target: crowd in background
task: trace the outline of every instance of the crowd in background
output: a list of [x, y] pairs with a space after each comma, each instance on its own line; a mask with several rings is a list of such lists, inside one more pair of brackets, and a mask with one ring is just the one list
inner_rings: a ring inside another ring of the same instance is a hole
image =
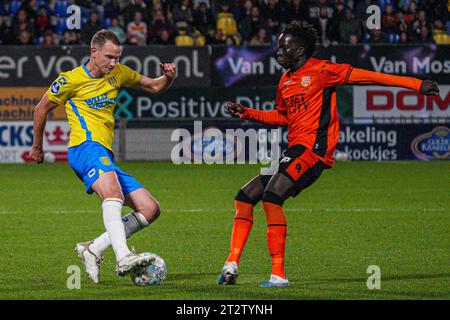
[[[222, 0], [88, 0], [71, 1], [59, 0], [46, 1], [40, 0], [22, 1], [18, 0], [6, 1], [0, 0], [0, 44], [27, 45], [64, 45], [89, 44], [94, 33], [104, 27], [115, 32], [122, 43], [128, 45], [165, 44], [190, 45], [219, 44], [234, 45], [242, 44], [253, 45], [271, 45], [286, 25], [293, 20], [307, 20], [317, 28], [320, 43], [326, 46], [334, 44], [381, 43], [430, 43], [449, 44], [450, 32], [449, 10], [450, 1], [446, 0], [272, 0], [240, 0], [236, 1]], [[81, 30], [68, 30], [66, 21], [71, 17], [66, 8], [75, 3], [81, 8]], [[366, 23], [368, 15], [367, 8], [375, 3], [381, 10], [381, 29], [368, 29]]]

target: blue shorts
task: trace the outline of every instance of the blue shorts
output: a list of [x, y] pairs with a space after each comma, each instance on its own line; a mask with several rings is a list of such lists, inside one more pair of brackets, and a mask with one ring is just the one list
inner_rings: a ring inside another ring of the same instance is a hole
[[135, 178], [121, 170], [114, 162], [114, 156], [112, 152], [99, 143], [90, 141], [86, 141], [80, 145], [68, 148], [68, 160], [69, 164], [76, 174], [84, 182], [87, 194], [91, 194], [95, 191], [92, 190], [92, 184], [99, 178], [101, 173], [104, 172], [115, 171], [122, 189], [123, 194], [126, 195], [133, 191], [143, 187]]

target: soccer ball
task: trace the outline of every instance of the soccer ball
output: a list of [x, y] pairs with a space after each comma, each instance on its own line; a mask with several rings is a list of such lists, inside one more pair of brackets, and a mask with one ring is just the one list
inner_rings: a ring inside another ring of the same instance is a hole
[[167, 274], [167, 269], [165, 261], [159, 256], [153, 253], [143, 253], [146, 255], [150, 255], [151, 259], [149, 263], [135, 267], [130, 272], [130, 276], [134, 284], [140, 286], [150, 286], [161, 285], [166, 278]]

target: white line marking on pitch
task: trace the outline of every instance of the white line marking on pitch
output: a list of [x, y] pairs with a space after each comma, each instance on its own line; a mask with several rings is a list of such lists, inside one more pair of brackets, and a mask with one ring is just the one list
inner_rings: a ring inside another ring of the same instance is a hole
[[[328, 208], [321, 209], [319, 208], [285, 208], [284, 211], [289, 212], [305, 212], [309, 213], [316, 212], [349, 212], [347, 213], [356, 212], [377, 212], [388, 211], [411, 212], [443, 212], [447, 210], [444, 208], [424, 208], [420, 209], [408, 208], [334, 208], [336, 209]], [[170, 208], [166, 209], [162, 208], [162, 211], [169, 212], [191, 213], [214, 212], [232, 212], [235, 210], [232, 208], [228, 209], [222, 208], [218, 208], [204, 209], [200, 208], [192, 209], [180, 209]], [[41, 213], [54, 214], [67, 214], [90, 213], [101, 212], [101, 210], [87, 209], [83, 210], [78, 209], [74, 210], [60, 210], [44, 212]], [[24, 211], [0, 211], [0, 215], [11, 215], [24, 213]]]

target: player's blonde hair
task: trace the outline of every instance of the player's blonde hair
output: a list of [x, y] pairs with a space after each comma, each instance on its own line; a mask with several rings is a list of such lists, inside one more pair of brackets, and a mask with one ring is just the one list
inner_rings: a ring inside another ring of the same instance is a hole
[[101, 48], [107, 41], [111, 41], [114, 44], [120, 46], [121, 44], [118, 38], [115, 33], [111, 31], [106, 29], [102, 29], [95, 33], [91, 41], [91, 47], [96, 46]]

